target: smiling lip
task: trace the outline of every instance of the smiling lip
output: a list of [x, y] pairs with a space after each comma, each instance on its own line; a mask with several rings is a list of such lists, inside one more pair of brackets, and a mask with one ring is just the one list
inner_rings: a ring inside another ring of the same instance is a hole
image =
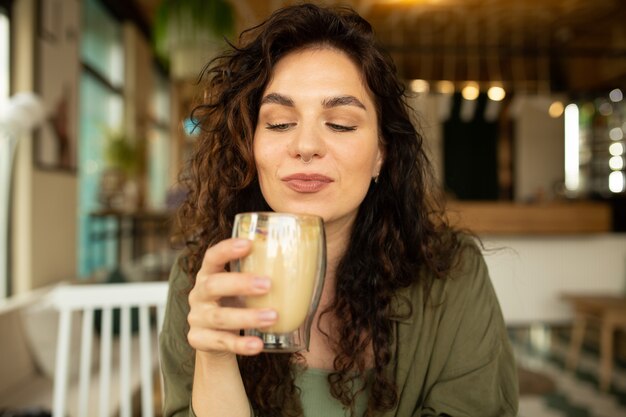
[[298, 173], [282, 178], [282, 181], [285, 182], [288, 187], [297, 192], [306, 193], [314, 193], [321, 190], [334, 181], [330, 178], [320, 174], [310, 174]]

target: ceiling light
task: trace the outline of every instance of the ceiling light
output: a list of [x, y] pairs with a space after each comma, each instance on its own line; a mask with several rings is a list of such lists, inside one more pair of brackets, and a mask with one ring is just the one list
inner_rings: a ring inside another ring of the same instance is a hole
[[564, 110], [564, 106], [562, 102], [557, 100], [551, 103], [548, 110], [549, 115], [553, 118], [557, 118], [561, 116], [563, 114]]
[[506, 93], [503, 87], [494, 85], [489, 88], [487, 94], [490, 100], [495, 101], [501, 101], [505, 98], [506, 94]]
[[619, 127], [614, 127], [616, 128], [612, 128], [609, 132], [609, 136], [611, 140], [616, 141], [622, 140], [624, 136], [623, 133], [622, 129]]
[[410, 89], [414, 92], [420, 94], [424, 94], [429, 92], [430, 88], [428, 81], [421, 79], [415, 79], [410, 82]]
[[611, 192], [615, 193], [619, 193], [624, 191], [625, 180], [624, 179], [624, 173], [617, 171], [613, 171], [609, 176], [609, 188]]
[[463, 88], [461, 93], [462, 93], [463, 98], [466, 100], [472, 101], [477, 99], [479, 95], [480, 91], [479, 88], [478, 83], [471, 81], [473, 82], [468, 82]]
[[623, 100], [623, 95], [622, 91], [618, 88], [616, 88], [609, 93], [609, 97], [611, 101], [615, 102], [619, 102]]
[[623, 169], [624, 165], [624, 161], [622, 157], [620, 156], [614, 156], [609, 159], [609, 166], [612, 170], [617, 171]]
[[609, 146], [609, 153], [613, 156], [619, 156], [623, 154], [624, 152], [624, 148], [623, 144], [618, 142], [619, 143], [614, 143]]
[[598, 110], [601, 115], [605, 116], [609, 116], [613, 113], [613, 109], [611, 104], [608, 102], [603, 102], [598, 106]]
[[446, 80], [441, 80], [443, 81], [438, 81], [436, 85], [436, 89], [439, 93], [444, 94], [453, 94], [455, 90], [454, 82]]

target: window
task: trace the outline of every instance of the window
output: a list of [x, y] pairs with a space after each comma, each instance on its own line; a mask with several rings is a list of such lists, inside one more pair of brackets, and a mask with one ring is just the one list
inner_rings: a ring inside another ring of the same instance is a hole
[[110, 269], [116, 266], [119, 241], [115, 239], [94, 237], [107, 237], [115, 226], [112, 220], [97, 219], [92, 215], [102, 207], [98, 196], [104, 165], [104, 138], [108, 131], [116, 131], [122, 127], [124, 103], [123, 98], [123, 76], [124, 72], [123, 51], [123, 38], [121, 25], [98, 0], [87, 0], [83, 3], [82, 20], [82, 32], [80, 54], [83, 67], [80, 82], [79, 135], [80, 139], [79, 154], [79, 236], [78, 260], [80, 276], [87, 276], [100, 269]]
[[0, 101], [3, 101], [9, 97], [10, 93], [10, 39], [9, 2], [0, 0]]
[[[12, 144], [7, 138], [4, 132], [0, 129], [0, 300], [4, 299], [11, 291], [8, 278], [8, 233], [9, 201], [11, 170]], [[10, 43], [9, 6], [8, 1], [0, 0], [0, 104], [8, 99], [10, 91], [9, 83], [10, 81], [10, 58], [9, 51]]]
[[171, 152], [169, 148], [171, 141], [170, 126], [169, 122], [170, 118], [170, 99], [169, 82], [159, 69], [155, 67], [153, 71], [154, 86], [153, 91], [150, 125], [148, 131], [147, 170], [148, 178], [148, 207], [157, 210], [165, 209], [167, 192], [170, 182], [169, 168], [171, 164], [169, 156]]

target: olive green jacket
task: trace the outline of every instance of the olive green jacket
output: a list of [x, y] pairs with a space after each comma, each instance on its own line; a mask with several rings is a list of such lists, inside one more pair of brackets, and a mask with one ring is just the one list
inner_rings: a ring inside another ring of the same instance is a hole
[[[518, 383], [516, 367], [500, 307], [483, 258], [477, 247], [468, 240], [464, 245], [459, 266], [444, 280], [435, 280], [427, 302], [422, 285], [417, 284], [398, 292], [393, 303], [394, 336], [390, 369], [395, 377], [399, 398], [397, 406], [392, 410], [381, 414], [381, 417], [415, 417], [438, 416], [467, 417], [495, 417], [516, 416], [518, 405]], [[194, 351], [186, 341], [189, 279], [178, 267], [173, 267], [170, 279], [170, 288], [164, 327], [160, 337], [160, 350], [165, 387], [164, 417], [194, 416], [191, 405]]]

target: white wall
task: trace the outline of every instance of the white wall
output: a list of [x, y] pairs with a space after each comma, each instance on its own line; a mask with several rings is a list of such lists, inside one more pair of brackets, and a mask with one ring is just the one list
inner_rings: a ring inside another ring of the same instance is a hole
[[[10, 277], [13, 293], [20, 293], [26, 291], [31, 288], [32, 279], [31, 266], [32, 255], [30, 247], [33, 239], [31, 222], [32, 214], [32, 137], [23, 137], [18, 143], [14, 163], [12, 206], [11, 243], [11, 270]], [[14, 53], [12, 57], [13, 92], [34, 91], [34, 67], [35, 17], [35, 0], [17, 0], [13, 7], [12, 36], [15, 42]]]
[[521, 99], [515, 125], [514, 140], [514, 200], [519, 201], [527, 201], [541, 195], [548, 199], [553, 198], [555, 185], [564, 180], [564, 126], [563, 117], [551, 118], [548, 114], [548, 109], [551, 101], [548, 97], [536, 96], [529, 96]]
[[36, 288], [64, 280], [76, 279], [77, 253], [77, 176], [61, 173], [42, 171], [34, 171], [33, 176], [33, 183], [32, 232], [33, 239], [30, 247], [32, 255], [32, 288]]
[[[37, 170], [33, 163], [33, 148], [32, 137], [23, 137], [18, 146], [15, 161], [14, 180], [12, 200], [12, 268], [11, 278], [13, 294], [18, 294], [56, 281], [75, 278], [76, 274], [76, 235], [77, 203], [76, 196], [77, 180], [74, 174]], [[14, 77], [13, 92], [34, 91], [34, 65], [33, 61], [35, 36], [35, 0], [17, 0], [14, 4], [13, 22], [15, 45], [12, 66]]]
[[414, 124], [418, 127], [423, 136], [425, 148], [435, 171], [435, 176], [441, 185], [444, 177], [443, 166], [443, 126], [440, 122], [438, 112], [440, 99], [442, 100], [441, 96], [435, 95], [421, 95], [408, 98], [408, 104], [416, 111], [412, 115]]
[[600, 234], [592, 235], [538, 237], [529, 236], [509, 237], [485, 236], [483, 240], [487, 249], [503, 248], [499, 250], [488, 250], [485, 254], [485, 259], [507, 323], [511, 325], [538, 322], [547, 322], [556, 323], [571, 320], [571, 312], [560, 296], [566, 292], [601, 293], [605, 294], [626, 295], [626, 234]]

